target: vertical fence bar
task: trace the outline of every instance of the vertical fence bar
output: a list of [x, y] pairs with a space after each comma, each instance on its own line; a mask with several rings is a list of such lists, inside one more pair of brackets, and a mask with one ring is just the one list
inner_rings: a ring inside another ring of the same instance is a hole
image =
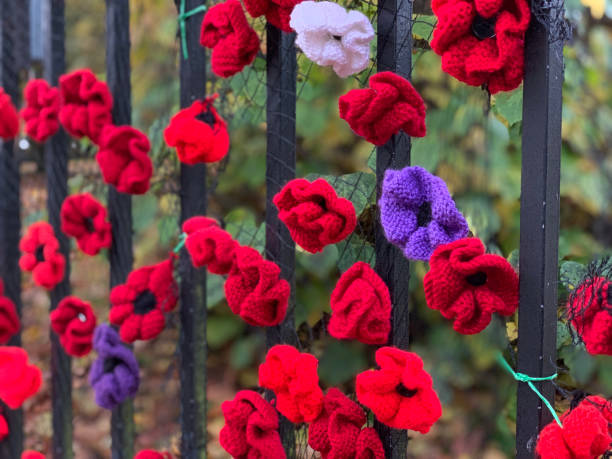
[[[266, 166], [266, 237], [265, 250], [267, 258], [277, 263], [281, 269], [281, 276], [289, 282], [291, 287], [291, 294], [286, 318], [279, 326], [267, 328], [267, 347], [282, 343], [297, 345], [293, 311], [295, 303], [295, 245], [286, 227], [278, 218], [278, 210], [271, 200], [287, 182], [295, 177], [296, 151], [296, 91], [297, 65], [294, 44], [295, 34], [283, 32], [267, 23], [267, 143]], [[289, 458], [295, 457], [295, 434], [293, 424], [281, 415], [280, 432], [283, 444]]]
[[[377, 56], [378, 71], [392, 71], [405, 78], [410, 79], [412, 62], [412, 2], [408, 0], [380, 0], [378, 5]], [[375, 248], [376, 256], [375, 269], [388, 286], [393, 304], [392, 327], [389, 343], [401, 349], [407, 349], [409, 345], [409, 285], [410, 271], [409, 262], [397, 248], [388, 242], [378, 217], [375, 236]], [[377, 197], [380, 198], [383, 179], [386, 169], [400, 169], [410, 164], [410, 137], [401, 131], [385, 145], [377, 149], [376, 169], [377, 181]], [[387, 458], [405, 458], [407, 453], [407, 431], [392, 429], [376, 421], [375, 426], [383, 444]]]
[[[207, 343], [206, 330], [207, 314], [206, 291], [206, 269], [195, 269], [185, 248], [180, 254], [179, 265], [180, 279], [180, 319], [181, 323], [179, 343], [181, 393], [180, 397], [181, 451], [182, 457], [188, 459], [204, 459], [206, 455], [206, 383]], [[188, 55], [187, 59], [183, 56], [182, 49], [179, 54], [180, 64], [180, 107], [188, 107], [195, 101], [206, 96], [206, 53], [199, 43], [200, 29], [204, 12], [188, 17], [185, 23], [186, 42]], [[207, 206], [206, 164], [199, 164], [192, 166], [181, 164], [180, 174], [181, 224], [187, 219], [196, 215], [205, 215]], [[190, 11], [206, 2], [202, 0], [184, 0], [185, 11]], [[180, 0], [176, 2], [180, 14]]]
[[[20, 219], [20, 182], [19, 171], [14, 152], [14, 142], [0, 140], [0, 208], [0, 276], [4, 284], [5, 294], [14, 302], [20, 317], [22, 308], [21, 297], [21, 273], [18, 265], [19, 253], [19, 244], [21, 224]], [[20, 0], [3, 0], [0, 12], [0, 85], [16, 104], [19, 99], [16, 55], [17, 28], [15, 12]], [[23, 414], [21, 409], [11, 410], [2, 405], [2, 414], [6, 418], [10, 433], [0, 444], [0, 457], [12, 458], [20, 456], [23, 446]], [[8, 344], [17, 346], [21, 344], [20, 334], [16, 334]]]
[[[129, 0], [106, 0], [106, 56], [107, 82], [114, 98], [113, 121], [116, 125], [131, 125], [130, 40], [129, 25], [130, 21]], [[108, 191], [108, 207], [112, 230], [113, 243], [109, 251], [110, 263], [110, 283], [111, 287], [124, 283], [133, 266], [132, 233], [132, 203], [130, 195], [119, 192], [111, 185]], [[132, 400], [128, 399], [113, 410], [111, 420], [112, 454], [113, 459], [131, 459], [134, 454], [134, 425]]]
[[[44, 146], [48, 198], [47, 203], [48, 217], [60, 244], [60, 249], [66, 260], [65, 278], [50, 292], [51, 300], [50, 309], [54, 310], [62, 299], [70, 294], [69, 240], [61, 230], [60, 211], [62, 204], [68, 193], [67, 181], [68, 175], [68, 149], [66, 133], [61, 128]], [[54, 459], [72, 458], [72, 400], [71, 359], [65, 352], [59, 341], [59, 337], [50, 330], [51, 352], [51, 377], [53, 440], [52, 455]], [[43, 19], [44, 47], [44, 76], [51, 85], [57, 86], [60, 77], [65, 71], [65, 53], [64, 0], [46, 0]]]
[[[563, 41], [554, 39], [549, 32], [551, 20], [544, 24], [533, 18], [527, 32], [525, 46], [525, 73], [523, 95], [522, 170], [520, 226], [520, 288], [518, 350], [518, 371], [533, 377], [548, 376], [556, 372], [557, 299], [561, 132], [563, 65]], [[519, 383], [517, 391], [517, 437], [516, 442], [518, 458], [532, 458], [538, 434], [542, 427], [553, 419], [551, 415], [537, 396], [526, 384]], [[549, 401], [554, 401], [554, 389], [550, 382], [534, 383]], [[532, 2], [534, 12], [540, 0]]]

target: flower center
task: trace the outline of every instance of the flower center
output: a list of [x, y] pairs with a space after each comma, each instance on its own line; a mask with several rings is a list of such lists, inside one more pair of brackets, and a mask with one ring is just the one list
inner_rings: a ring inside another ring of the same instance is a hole
[[215, 125], [216, 120], [214, 114], [211, 112], [209, 107], [207, 107], [206, 111], [202, 111], [197, 115], [194, 118], [200, 121], [205, 123], [211, 127]]
[[342, 36], [338, 35], [332, 35], [332, 38], [337, 41], [341, 41], [342, 40]]
[[37, 246], [36, 250], [35, 251], [35, 257], [38, 262], [43, 262], [45, 261], [44, 250], [44, 245], [40, 244], [42, 245]]
[[497, 18], [495, 15], [490, 18], [485, 18], [477, 14], [473, 20], [472, 25], [472, 32], [474, 36], [480, 40], [491, 38], [495, 36], [495, 26]]
[[487, 280], [487, 276], [485, 272], [480, 271], [466, 277], [466, 281], [473, 286], [480, 286], [485, 284]]
[[117, 366], [123, 363], [124, 362], [120, 359], [113, 357], [109, 357], [104, 360], [103, 368], [104, 372], [105, 373], [109, 373], [113, 371]]
[[426, 200], [419, 208], [417, 214], [417, 223], [418, 227], [422, 227], [426, 226], [431, 222], [432, 218], [431, 203]]
[[409, 389], [406, 387], [400, 382], [396, 387], [395, 389], [398, 394], [404, 397], [408, 397], [409, 398], [415, 396], [418, 391], [415, 389]]
[[154, 309], [157, 303], [157, 300], [155, 296], [151, 291], [147, 289], [140, 293], [134, 302], [134, 313], [140, 315], [146, 314]]
[[87, 217], [84, 219], [84, 223], [86, 228], [89, 233], [93, 233], [95, 230], [95, 228], [93, 222], [93, 218], [91, 217]]

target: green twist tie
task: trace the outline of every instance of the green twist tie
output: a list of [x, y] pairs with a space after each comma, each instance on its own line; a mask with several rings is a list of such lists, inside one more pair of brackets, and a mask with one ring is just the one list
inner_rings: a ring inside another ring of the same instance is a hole
[[507, 361], [506, 361], [501, 353], [499, 353], [496, 358], [502, 366], [513, 376], [516, 381], [528, 383], [527, 384], [543, 402], [548, 409], [559, 426], [563, 428], [562, 423], [552, 405], [535, 386], [532, 382], [547, 381], [551, 381], [557, 378], [557, 373], [546, 377], [532, 377], [525, 374], [514, 371]]
[[191, 17], [201, 12], [205, 12], [207, 8], [206, 5], [201, 5], [185, 13], [185, 0], [181, 0], [179, 14], [178, 18], [180, 30], [181, 38], [181, 46], [183, 54], [184, 59], [187, 60], [188, 58], [187, 42], [186, 31], [186, 20]]
[[178, 254], [184, 246], [187, 238], [187, 234], [185, 233], [181, 233], [179, 237], [179, 240], [173, 251], [174, 254]]

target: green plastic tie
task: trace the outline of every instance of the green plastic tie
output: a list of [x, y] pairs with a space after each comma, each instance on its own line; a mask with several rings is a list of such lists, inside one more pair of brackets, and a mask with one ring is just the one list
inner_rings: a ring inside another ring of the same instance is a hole
[[548, 409], [559, 426], [563, 428], [562, 423], [552, 405], [535, 386], [532, 382], [551, 381], [557, 378], [557, 373], [546, 377], [532, 377], [525, 374], [514, 371], [508, 362], [504, 358], [500, 352], [497, 356], [499, 363], [513, 376], [516, 381], [528, 383], [527, 384], [543, 402]]
[[185, 0], [181, 0], [179, 14], [178, 18], [180, 30], [181, 38], [181, 46], [183, 54], [184, 59], [187, 60], [188, 58], [187, 42], [186, 31], [186, 20], [191, 17], [201, 12], [205, 12], [207, 8], [206, 5], [201, 5], [189, 11], [185, 12]]
[[185, 233], [181, 233], [179, 237], [179, 240], [173, 251], [174, 254], [178, 254], [184, 246], [187, 238], [187, 234]]

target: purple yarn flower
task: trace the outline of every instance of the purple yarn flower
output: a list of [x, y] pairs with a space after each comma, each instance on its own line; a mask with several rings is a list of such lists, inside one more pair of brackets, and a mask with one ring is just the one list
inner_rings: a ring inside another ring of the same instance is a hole
[[132, 351], [122, 343], [117, 332], [110, 325], [102, 324], [95, 329], [93, 341], [93, 347], [98, 353], [98, 357], [92, 365], [89, 375], [89, 381], [95, 392], [95, 400], [98, 405], [109, 410], [121, 403], [127, 398], [135, 395], [139, 386], [139, 369], [137, 361]]
[[402, 249], [406, 257], [410, 259], [428, 260], [437, 246], [451, 242], [466, 236], [469, 230], [466, 220], [457, 209], [444, 181], [421, 167], [413, 166], [398, 170], [387, 170], [382, 184], [382, 194], [379, 203], [382, 225], [388, 241]]

